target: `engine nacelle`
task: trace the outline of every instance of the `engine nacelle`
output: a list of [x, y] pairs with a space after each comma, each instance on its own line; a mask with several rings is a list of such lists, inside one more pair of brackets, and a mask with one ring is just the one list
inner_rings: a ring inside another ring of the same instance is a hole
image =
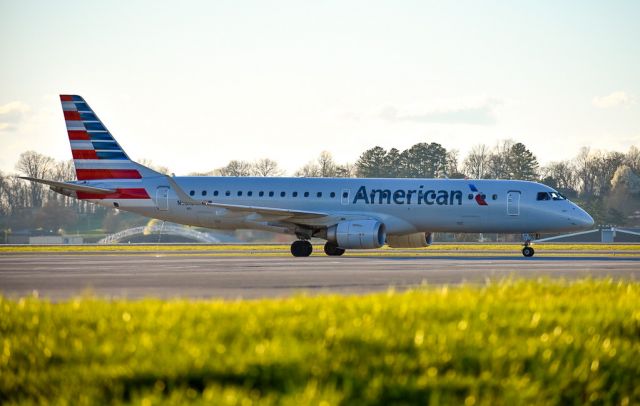
[[421, 233], [416, 233], [400, 235], [387, 235], [387, 244], [392, 248], [417, 248], [426, 247], [431, 245], [433, 238], [432, 233], [428, 232], [427, 233], [419, 232]]
[[327, 229], [327, 240], [337, 244], [340, 248], [349, 249], [370, 249], [379, 248], [384, 245], [386, 238], [386, 233], [384, 224], [376, 220], [353, 220], [351, 221], [344, 221], [332, 226]]

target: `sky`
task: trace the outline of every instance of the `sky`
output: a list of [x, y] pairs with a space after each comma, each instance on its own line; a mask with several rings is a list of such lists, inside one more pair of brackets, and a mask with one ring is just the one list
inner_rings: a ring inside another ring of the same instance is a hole
[[510, 139], [524, 143], [542, 163], [573, 158], [583, 146], [598, 149], [624, 151], [640, 142], [640, 1], [634, 1], [260, 1], [65, 1], [0, 0], [0, 171], [12, 172], [20, 153], [31, 149], [58, 159], [72, 159], [58, 94], [81, 94], [133, 159], [149, 159], [179, 175], [208, 171], [225, 165], [230, 159], [253, 160], [269, 156], [291, 174], [326, 149], [339, 163], [354, 162], [363, 151], [377, 145], [405, 149], [418, 142], [437, 142], [464, 155], [476, 144], [495, 145], [499, 140]]

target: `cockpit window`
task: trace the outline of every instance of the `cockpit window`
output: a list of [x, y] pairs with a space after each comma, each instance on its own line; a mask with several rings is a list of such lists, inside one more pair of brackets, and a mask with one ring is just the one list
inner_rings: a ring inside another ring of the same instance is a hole
[[557, 192], [553, 191], [551, 192], [538, 192], [537, 195], [537, 199], [535, 199], [539, 201], [552, 200], [566, 200], [566, 198], [561, 194]]

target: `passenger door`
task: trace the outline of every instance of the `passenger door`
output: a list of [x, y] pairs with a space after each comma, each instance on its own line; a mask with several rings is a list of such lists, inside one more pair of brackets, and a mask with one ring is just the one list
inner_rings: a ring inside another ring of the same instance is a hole
[[520, 203], [521, 191], [507, 191], [507, 214], [510, 216], [519, 216], [520, 212]]
[[168, 211], [169, 207], [169, 187], [165, 186], [159, 186], [156, 191], [156, 206], [159, 211]]

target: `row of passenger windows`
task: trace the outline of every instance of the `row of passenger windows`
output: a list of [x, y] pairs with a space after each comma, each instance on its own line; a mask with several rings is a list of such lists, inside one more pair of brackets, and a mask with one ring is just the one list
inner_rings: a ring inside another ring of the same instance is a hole
[[[267, 197], [275, 197], [275, 191], [264, 192], [266, 191], [260, 191], [256, 194], [260, 197], [264, 197], [266, 193]], [[215, 197], [220, 195], [220, 191], [216, 190], [211, 194]], [[208, 191], [202, 189], [201, 196], [208, 196]], [[298, 197], [299, 193], [296, 191], [290, 193], [292, 197]], [[247, 191], [245, 196], [252, 197], [253, 195], [253, 191]], [[282, 191], [279, 194], [280, 197], [286, 197], [287, 193], [288, 192]], [[236, 196], [243, 197], [243, 191], [237, 191]], [[329, 195], [332, 198], [336, 198], [336, 192], [330, 192]], [[231, 191], [226, 190], [224, 193], [225, 196], [231, 196]], [[320, 198], [323, 196], [323, 192], [317, 192], [316, 197]], [[189, 192], [190, 196], [194, 196], [196, 192], [195, 190], [192, 190]], [[305, 197], [310, 197], [310, 192], [304, 192], [303, 195]], [[348, 192], [343, 192], [343, 197], [348, 199]]]
[[[468, 199], [470, 200], [474, 199], [474, 194], [470, 193], [468, 195]], [[487, 198], [486, 194], [482, 193], [479, 194], [483, 200]], [[492, 200], [497, 200], [498, 196], [497, 194], [493, 194], [492, 196]]]
[[[260, 197], [264, 197], [266, 193], [267, 197], [275, 197], [275, 191], [264, 192], [266, 191], [260, 191], [256, 194]], [[216, 190], [212, 192], [212, 196], [216, 197], [220, 195], [220, 191]], [[346, 191], [342, 193], [342, 198], [348, 198], [350, 193]], [[208, 195], [208, 191], [202, 189], [201, 196], [205, 197]], [[286, 197], [288, 192], [281, 191], [279, 194], [280, 197]], [[291, 192], [291, 197], [298, 197], [299, 193], [296, 191]], [[241, 197], [244, 195], [242, 191], [237, 191], [235, 196]], [[253, 191], [247, 191], [246, 194], [247, 197], [253, 197]], [[336, 192], [330, 192], [329, 195], [330, 198], [336, 198]], [[323, 197], [323, 192], [316, 192], [316, 197], [319, 198]], [[231, 196], [232, 192], [227, 190], [224, 193], [225, 196]], [[310, 197], [310, 192], [303, 192], [303, 197]], [[195, 196], [196, 192], [195, 190], [191, 190], [189, 193], [190, 196]], [[492, 200], [497, 200], [498, 196], [497, 194], [492, 194]], [[467, 199], [471, 200], [474, 198], [474, 194], [469, 194]], [[484, 194], [480, 194], [481, 198], [485, 200], [487, 196]]]

